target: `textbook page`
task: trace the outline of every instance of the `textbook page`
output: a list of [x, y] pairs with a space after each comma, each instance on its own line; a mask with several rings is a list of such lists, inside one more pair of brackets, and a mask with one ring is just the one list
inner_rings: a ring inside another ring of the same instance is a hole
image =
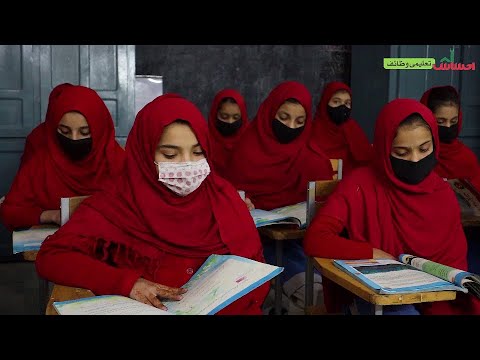
[[302, 226], [306, 225], [307, 215], [307, 206], [306, 202], [302, 202], [300, 203], [275, 209], [270, 212], [272, 212], [282, 216], [291, 217], [295, 218], [299, 220]]
[[410, 265], [418, 269], [460, 286], [462, 286], [465, 282], [474, 281], [466, 278], [472, 275], [471, 273], [448, 266], [438, 263], [422, 258], [411, 255], [405, 254], [400, 254], [399, 259], [404, 263]]
[[162, 310], [151, 305], [145, 304], [127, 297], [114, 295], [106, 295], [61, 302], [54, 302], [53, 305], [59, 314], [64, 315], [170, 315], [167, 311]]
[[405, 293], [429, 291], [456, 290], [466, 292], [468, 291], [461, 287], [456, 286], [449, 282], [395, 260], [385, 259], [368, 259], [364, 260], [334, 260], [335, 265], [346, 271], [377, 292], [383, 294]]
[[169, 312], [180, 315], [209, 315], [214, 314], [233, 302], [276, 276], [283, 271], [283, 268], [233, 255], [211, 255], [193, 277], [184, 286], [187, 290], [181, 301], [165, 301], [163, 305], [167, 306]]
[[34, 226], [29, 229], [24, 230], [14, 231], [12, 234], [13, 252], [14, 254], [22, 252], [29, 251], [39, 250], [42, 243], [47, 236], [51, 235], [56, 232], [59, 228], [58, 226], [50, 225], [42, 225], [38, 226]]
[[251, 215], [257, 228], [264, 226], [275, 224], [295, 224], [300, 226], [299, 220], [291, 219], [290, 217], [276, 214], [271, 211], [269, 211], [258, 209], [254, 209], [250, 211]]

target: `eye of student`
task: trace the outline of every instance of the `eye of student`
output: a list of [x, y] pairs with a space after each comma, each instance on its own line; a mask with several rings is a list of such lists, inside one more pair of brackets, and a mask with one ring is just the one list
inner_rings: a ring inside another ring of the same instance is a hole
[[424, 153], [424, 152], [428, 152], [430, 150], [430, 146], [429, 145], [427, 146], [422, 147], [421, 146], [420, 151]]
[[398, 157], [404, 157], [408, 155], [408, 151], [404, 150], [396, 150], [395, 153]]
[[90, 131], [89, 128], [84, 128], [86, 129], [82, 129], [81, 128], [80, 133], [82, 136], [86, 136], [90, 135]]
[[176, 157], [178, 155], [175, 153], [162, 153], [163, 156], [167, 159], [172, 159]]
[[305, 119], [303, 118], [301, 119], [297, 119], [296, 121], [298, 125], [304, 125], [305, 123]]
[[220, 115], [222, 119], [227, 120], [229, 117], [229, 115], [225, 113], [221, 113]]
[[454, 125], [458, 123], [458, 118], [453, 119], [451, 121], [451, 125]]
[[285, 113], [281, 113], [279, 116], [280, 120], [288, 120], [289, 116], [289, 115]]
[[204, 154], [203, 150], [199, 149], [197, 149], [193, 151], [193, 154], [197, 156], [200, 156]]
[[234, 120], [237, 120], [235, 121], [240, 120], [241, 116], [240, 114], [236, 114], [235, 116], [234, 114]]
[[440, 118], [436, 119], [437, 120], [437, 124], [443, 124], [444, 123], [444, 119], [438, 119]]

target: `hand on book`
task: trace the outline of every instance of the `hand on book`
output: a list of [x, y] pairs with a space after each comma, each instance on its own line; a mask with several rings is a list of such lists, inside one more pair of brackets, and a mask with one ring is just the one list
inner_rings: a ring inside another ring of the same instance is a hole
[[249, 198], [245, 198], [245, 200], [244, 200], [246, 204], [249, 211], [254, 210], [255, 208], [255, 207]]
[[397, 260], [394, 256], [377, 248], [373, 248], [373, 259], [392, 259]]
[[60, 210], [46, 210], [41, 213], [40, 218], [40, 223], [44, 224], [49, 223], [54, 223], [60, 225], [61, 225], [61, 215]]
[[170, 287], [163, 285], [147, 280], [143, 278], [139, 278], [135, 283], [129, 295], [133, 299], [141, 302], [146, 304], [154, 306], [163, 310], [167, 310], [167, 308], [160, 300], [160, 298], [173, 300], [177, 300], [177, 301], [182, 299], [182, 294], [188, 290], [181, 288], [176, 288]]

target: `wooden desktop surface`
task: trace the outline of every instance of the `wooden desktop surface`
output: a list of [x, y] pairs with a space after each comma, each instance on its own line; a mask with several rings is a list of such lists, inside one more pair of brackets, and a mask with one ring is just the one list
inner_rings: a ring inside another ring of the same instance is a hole
[[377, 293], [334, 265], [332, 259], [320, 258], [314, 258], [314, 265], [321, 273], [324, 276], [358, 296], [367, 301], [373, 304], [382, 305], [398, 305], [450, 300], [454, 300], [456, 297], [456, 291], [434, 291], [404, 294], [385, 295]]
[[96, 296], [89, 290], [79, 288], [64, 286], [55, 284], [52, 291], [46, 310], [46, 315], [59, 315], [53, 306], [53, 302], [72, 300], [89, 297]]

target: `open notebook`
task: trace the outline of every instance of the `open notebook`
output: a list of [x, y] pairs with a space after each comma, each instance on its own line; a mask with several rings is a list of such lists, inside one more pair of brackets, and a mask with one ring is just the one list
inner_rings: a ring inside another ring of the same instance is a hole
[[39, 250], [42, 243], [48, 236], [56, 232], [59, 228], [59, 226], [51, 225], [40, 225], [25, 229], [17, 230], [12, 233], [13, 254], [15, 254], [27, 251], [34, 251]]
[[306, 228], [306, 202], [302, 202], [297, 204], [283, 207], [275, 209], [268, 211], [259, 209], [255, 209], [250, 212], [254, 220], [255, 224], [257, 228], [270, 225], [281, 224], [291, 224], [296, 225], [300, 228]]

